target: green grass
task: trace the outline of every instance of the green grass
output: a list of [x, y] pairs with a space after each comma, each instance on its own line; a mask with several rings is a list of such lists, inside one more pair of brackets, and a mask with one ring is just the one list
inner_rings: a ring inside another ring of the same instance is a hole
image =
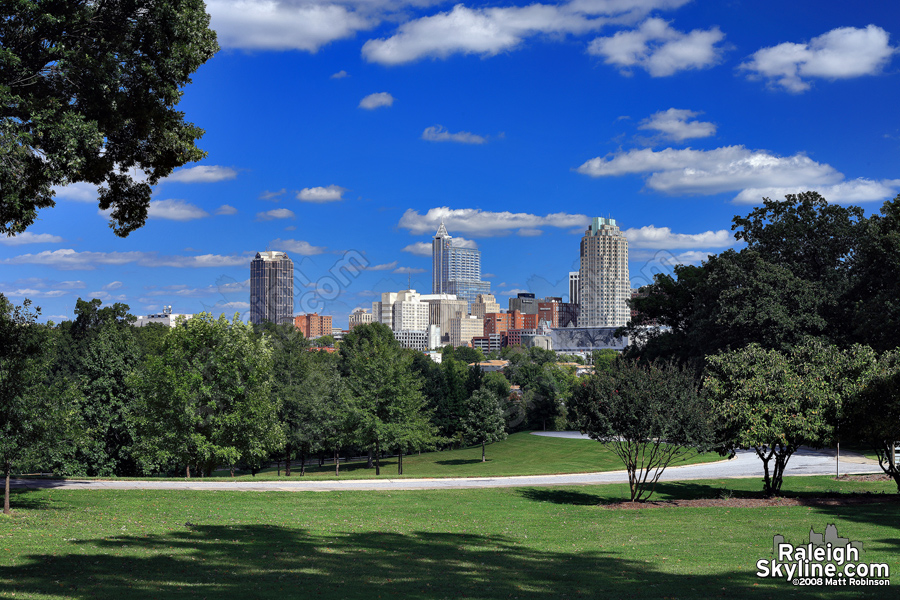
[[[0, 520], [0, 597], [120, 599], [349, 598], [508, 598], [531, 599], [586, 598], [847, 598], [894, 598], [889, 588], [795, 588], [785, 581], [754, 577], [756, 560], [771, 557], [773, 535], [782, 534], [795, 545], [807, 539], [810, 527], [819, 532], [833, 522], [841, 535], [864, 542], [863, 562], [888, 562], [894, 583], [899, 584], [900, 525], [893, 493], [882, 503], [844, 507], [806, 506], [759, 508], [651, 508], [615, 510], [603, 505], [626, 497], [625, 485], [579, 487], [417, 491], [297, 493], [43, 490], [13, 493], [14, 517]], [[660, 484], [655, 499], [753, 495], [760, 487], [759, 480], [715, 480]], [[828, 477], [785, 478], [785, 490], [799, 496], [851, 491], [894, 492], [893, 483], [838, 482]]]
[[[624, 470], [624, 466], [617, 456], [602, 444], [592, 440], [568, 439], [538, 436], [524, 432], [511, 435], [509, 439], [486, 446], [487, 462], [481, 463], [481, 446], [441, 452], [430, 452], [403, 457], [404, 478], [492, 477], [500, 476], [560, 474]], [[240, 473], [231, 479], [227, 471], [217, 471], [211, 480], [232, 481], [236, 479], [261, 480], [285, 480], [284, 472], [271, 468], [255, 475]], [[365, 461], [340, 464], [340, 479], [364, 479], [375, 478], [375, 470], [367, 468]], [[335, 479], [333, 462], [327, 460], [323, 467], [308, 467], [304, 478], [320, 480]], [[381, 460], [381, 478], [397, 478], [397, 458], [390, 458]], [[722, 460], [715, 452], [701, 455], [692, 454], [687, 460], [674, 464], [689, 464]], [[291, 479], [300, 479], [299, 467], [292, 467]]]

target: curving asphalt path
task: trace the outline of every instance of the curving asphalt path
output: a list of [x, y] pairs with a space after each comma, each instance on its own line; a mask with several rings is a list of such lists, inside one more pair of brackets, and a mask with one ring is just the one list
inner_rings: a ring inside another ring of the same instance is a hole
[[[191, 480], [136, 481], [132, 480], [79, 480], [17, 479], [11, 480], [11, 487], [41, 489], [129, 489], [255, 491], [278, 491], [411, 490], [580, 485], [590, 485], [627, 482], [627, 473], [623, 470], [610, 472], [552, 475], [469, 478], [381, 479], [316, 481], [218, 482]], [[740, 451], [730, 460], [667, 468], [659, 481], [762, 477], [762, 463], [753, 451]], [[833, 475], [836, 469], [835, 452], [831, 450], [815, 450], [801, 447], [789, 460], [785, 475]], [[840, 474], [883, 473], [876, 462], [856, 454], [841, 453]], [[535, 434], [576, 439], [589, 439], [576, 432], [539, 432]]]

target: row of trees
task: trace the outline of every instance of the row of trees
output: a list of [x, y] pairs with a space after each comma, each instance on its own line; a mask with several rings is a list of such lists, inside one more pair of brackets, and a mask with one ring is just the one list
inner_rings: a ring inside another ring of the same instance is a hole
[[[632, 474], [632, 499], [648, 492], [669, 460], [662, 442], [729, 453], [738, 448], [754, 449], [763, 463], [765, 492], [778, 493], [789, 457], [802, 445], [818, 447], [850, 441], [876, 449], [883, 470], [900, 484], [892, 445], [900, 438], [900, 405], [897, 344], [900, 336], [897, 283], [900, 279], [900, 197], [885, 203], [879, 214], [865, 218], [862, 208], [834, 206], [813, 191], [774, 201], [768, 199], [746, 217], [734, 217], [735, 238], [747, 246], [712, 256], [699, 266], [677, 266], [673, 275], [659, 274], [631, 304], [640, 314], [624, 330], [634, 342], [610, 372], [580, 386], [572, 396], [573, 422], [596, 438], [613, 442]], [[661, 378], [667, 382], [662, 388], [653, 383]]]

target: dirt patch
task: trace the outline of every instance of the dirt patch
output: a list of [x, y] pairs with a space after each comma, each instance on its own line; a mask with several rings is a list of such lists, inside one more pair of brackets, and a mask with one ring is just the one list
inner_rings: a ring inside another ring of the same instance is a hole
[[839, 480], [868, 482], [880, 482], [893, 481], [890, 477], [884, 474], [867, 474], [865, 475], [844, 475], [839, 477]]
[[900, 495], [872, 494], [848, 494], [830, 497], [802, 498], [777, 497], [771, 498], [733, 498], [672, 500], [637, 502], [624, 502], [608, 504], [606, 508], [613, 510], [620, 510], [654, 508], [711, 507], [740, 508], [758, 508], [788, 506], [846, 506], [879, 503], [889, 503], [900, 504]]

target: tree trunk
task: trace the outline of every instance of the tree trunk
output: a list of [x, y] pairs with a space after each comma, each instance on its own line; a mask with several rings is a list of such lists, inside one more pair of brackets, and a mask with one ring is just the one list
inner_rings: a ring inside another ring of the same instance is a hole
[[368, 450], [366, 469], [367, 468], [368, 469], [373, 468], [373, 453], [371, 449]]
[[339, 475], [339, 449], [335, 446], [334, 453], [335, 477]]
[[10, 515], [10, 485], [11, 463], [7, 460], [5, 467], [5, 482], [4, 505], [3, 514]]
[[485, 443], [486, 442], [482, 441], [482, 462], [486, 462], [485, 453]]
[[301, 473], [301, 477], [305, 475], [305, 464], [306, 460], [305, 445], [301, 443], [300, 448]]
[[230, 467], [230, 469], [231, 477], [235, 477], [235, 468], [233, 462]]
[[398, 475], [402, 475], [403, 473], [403, 462], [402, 464], [403, 454], [402, 449], [398, 451]]
[[189, 479], [191, 476], [190, 469], [190, 465], [186, 465], [186, 469], [185, 474], [186, 479]]
[[380, 476], [380, 445], [378, 441], [376, 441], [375, 454], [375, 460], [376, 476]]
[[291, 445], [287, 444], [286, 450], [285, 465], [285, 476], [288, 477], [291, 475], [290, 467], [292, 451]]

